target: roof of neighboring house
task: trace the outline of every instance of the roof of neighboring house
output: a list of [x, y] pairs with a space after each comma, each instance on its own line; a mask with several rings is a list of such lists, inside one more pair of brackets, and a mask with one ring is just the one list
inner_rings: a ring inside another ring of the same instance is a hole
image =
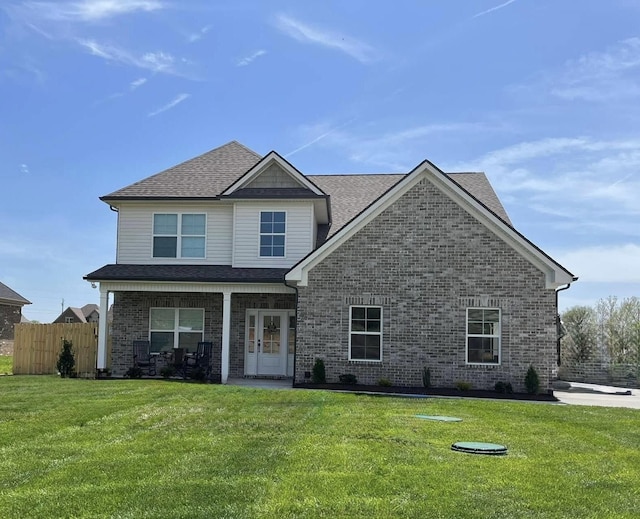
[[235, 140], [152, 176], [139, 181], [100, 198], [104, 201], [148, 198], [165, 199], [190, 198], [216, 198], [230, 185], [236, 181], [253, 166], [261, 160], [261, 156]]
[[64, 318], [68, 316], [75, 316], [79, 322], [83, 323], [87, 323], [87, 319], [95, 310], [99, 315], [99, 306], [96, 304], [87, 304], [82, 307], [68, 307], [52, 322], [64, 322]]
[[109, 281], [113, 280], [124, 281], [162, 281], [185, 282], [240, 282], [265, 283], [284, 282], [284, 277], [289, 268], [233, 268], [229, 265], [145, 265], [123, 264], [109, 264], [87, 275], [84, 279], [91, 280]]
[[0, 283], [0, 303], [9, 304], [15, 306], [22, 306], [27, 304], [31, 304], [31, 302], [1, 282]]

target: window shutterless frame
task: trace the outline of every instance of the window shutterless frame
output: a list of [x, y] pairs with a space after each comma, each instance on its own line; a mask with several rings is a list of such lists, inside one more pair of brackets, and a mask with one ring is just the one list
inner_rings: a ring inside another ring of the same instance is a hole
[[270, 257], [282, 258], [286, 257], [287, 211], [271, 211], [261, 210], [259, 213], [259, 231], [258, 256], [261, 258], [272, 258]]
[[181, 347], [186, 351], [195, 351], [198, 342], [203, 341], [204, 331], [204, 308], [166, 308], [152, 307], [149, 311], [149, 339], [151, 343], [151, 353], [157, 353], [163, 351], [171, 351], [175, 348]]
[[466, 308], [466, 333], [465, 356], [466, 364], [483, 365], [501, 365], [501, 329], [502, 317], [500, 308], [472, 308]]
[[152, 213], [152, 258], [168, 258], [183, 259], [187, 258], [202, 259], [206, 258], [206, 243], [207, 217], [206, 213]]
[[379, 306], [354, 305], [349, 307], [349, 343], [348, 360], [360, 362], [382, 362], [383, 335], [383, 308]]

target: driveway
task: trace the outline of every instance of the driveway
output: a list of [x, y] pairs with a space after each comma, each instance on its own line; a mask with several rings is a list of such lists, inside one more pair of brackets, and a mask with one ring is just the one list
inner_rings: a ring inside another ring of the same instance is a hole
[[554, 389], [554, 396], [559, 399], [562, 403], [574, 405], [603, 406], [608, 407], [622, 407], [640, 409], [640, 390], [598, 385], [570, 382], [571, 387], [566, 390]]

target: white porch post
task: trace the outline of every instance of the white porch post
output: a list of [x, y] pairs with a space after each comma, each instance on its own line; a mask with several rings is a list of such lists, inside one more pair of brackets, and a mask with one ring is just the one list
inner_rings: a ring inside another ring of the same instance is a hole
[[231, 307], [231, 291], [223, 291], [223, 298], [222, 321], [222, 339], [221, 362], [221, 383], [226, 384], [229, 372], [230, 348]]
[[108, 306], [109, 292], [100, 285], [100, 315], [98, 327], [98, 338], [97, 361], [97, 369], [102, 370], [106, 369], [107, 359], [107, 344], [108, 322]]

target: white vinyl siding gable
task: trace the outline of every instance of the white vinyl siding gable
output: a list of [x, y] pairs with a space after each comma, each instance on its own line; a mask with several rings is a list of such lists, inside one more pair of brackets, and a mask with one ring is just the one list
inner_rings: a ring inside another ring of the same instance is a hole
[[[202, 264], [231, 265], [233, 211], [232, 206], [221, 204], [217, 205], [200, 203], [194, 204], [183, 203], [177, 204], [162, 203], [156, 204], [134, 202], [122, 204], [119, 208], [118, 225], [117, 263], [124, 264]], [[186, 257], [180, 258], [153, 257], [153, 214], [206, 214], [205, 258]]]
[[[315, 222], [313, 215], [313, 204], [306, 202], [284, 202], [275, 203], [263, 202], [237, 202], [235, 209], [233, 266], [238, 268], [247, 267], [260, 267], [287, 268], [293, 265], [309, 253], [312, 249]], [[285, 251], [283, 257], [260, 257], [260, 216], [262, 212], [286, 212]]]

